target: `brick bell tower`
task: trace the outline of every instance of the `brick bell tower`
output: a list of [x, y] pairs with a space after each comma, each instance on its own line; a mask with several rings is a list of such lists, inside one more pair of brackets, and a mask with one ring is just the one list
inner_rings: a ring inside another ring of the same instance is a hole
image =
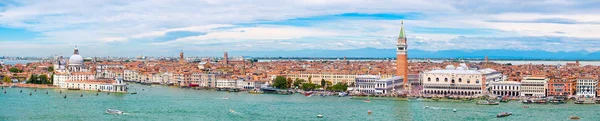
[[396, 71], [396, 75], [399, 76], [403, 77], [403, 85], [404, 89], [407, 89], [408, 83], [408, 69], [407, 52], [408, 48], [407, 47], [407, 41], [404, 28], [403, 26], [403, 22], [402, 20], [401, 28], [398, 39], [397, 40], [397, 46], [396, 63], [396, 67], [397, 67]]

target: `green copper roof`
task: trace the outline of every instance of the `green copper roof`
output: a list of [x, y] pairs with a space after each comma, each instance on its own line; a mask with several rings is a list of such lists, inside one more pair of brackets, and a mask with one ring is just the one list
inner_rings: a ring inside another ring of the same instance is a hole
[[403, 24], [403, 20], [401, 23], [401, 29], [399, 34], [399, 38], [406, 38], [404, 29]]

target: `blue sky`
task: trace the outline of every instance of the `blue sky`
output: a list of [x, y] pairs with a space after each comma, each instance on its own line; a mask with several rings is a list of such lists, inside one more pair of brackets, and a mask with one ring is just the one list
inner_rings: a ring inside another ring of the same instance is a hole
[[250, 1], [242, 0], [200, 0], [196, 1], [180, 0], [169, 1], [145, 0], [122, 1], [118, 0], [91, 0], [87, 1], [71, 0], [43, 1], [31, 0], [0, 0], [0, 51], [11, 56], [46, 56], [54, 54], [70, 54], [73, 47], [78, 46], [84, 56], [135, 56], [139, 55], [162, 56], [174, 56], [181, 48], [189, 55], [196, 56], [213, 55], [227, 51], [276, 51], [318, 49], [337, 50], [367, 48], [394, 49], [402, 19], [408, 36], [409, 48], [428, 51], [453, 50], [540, 50], [554, 52], [562, 51], [571, 52], [600, 52], [600, 7], [600, 2], [594, 1], [543, 0], [535, 1], [506, 0], [500, 1], [464, 1], [444, 0], [422, 1], [408, 0], [380, 1], [358, 0], [333, 0], [329, 1], [295, 0], [283, 1], [261, 0]]

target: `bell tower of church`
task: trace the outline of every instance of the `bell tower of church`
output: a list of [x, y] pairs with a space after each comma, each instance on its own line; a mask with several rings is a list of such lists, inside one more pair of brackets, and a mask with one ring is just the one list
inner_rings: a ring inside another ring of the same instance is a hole
[[397, 40], [397, 45], [396, 65], [397, 69], [396, 76], [400, 76], [403, 77], [403, 84], [405, 88], [405, 90], [408, 82], [408, 69], [407, 52], [408, 48], [407, 47], [407, 41], [404, 28], [403, 25], [403, 20], [401, 26], [401, 27], [398, 39]]

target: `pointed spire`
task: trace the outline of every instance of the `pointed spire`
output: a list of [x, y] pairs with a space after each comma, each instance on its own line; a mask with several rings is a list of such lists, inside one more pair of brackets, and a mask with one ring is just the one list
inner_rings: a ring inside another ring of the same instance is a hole
[[401, 20], [401, 29], [399, 34], [399, 38], [406, 38], [405, 33], [405, 31], [403, 25], [403, 20]]

